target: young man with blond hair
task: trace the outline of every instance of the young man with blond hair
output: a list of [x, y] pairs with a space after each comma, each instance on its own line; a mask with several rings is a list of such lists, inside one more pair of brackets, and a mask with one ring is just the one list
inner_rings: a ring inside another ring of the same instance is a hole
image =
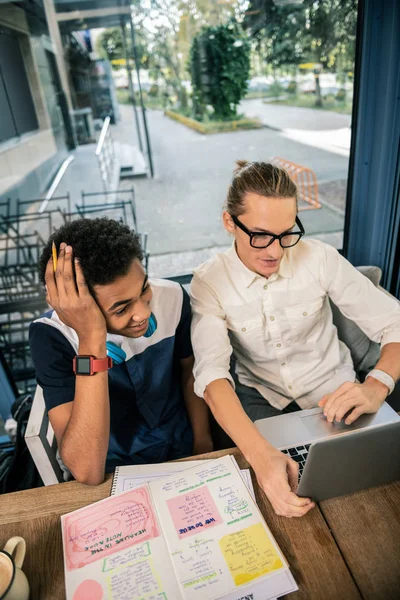
[[[322, 406], [329, 422], [345, 420], [348, 425], [363, 414], [376, 412], [400, 376], [400, 305], [378, 289], [332, 247], [320, 241], [303, 239], [304, 228], [297, 214], [297, 188], [286, 172], [273, 164], [258, 162], [249, 163], [241, 162], [235, 173], [229, 190], [223, 220], [226, 230], [234, 236], [234, 243], [229, 250], [216, 256], [195, 271], [191, 286], [192, 308], [192, 341], [195, 358], [195, 393], [204, 397], [218, 423], [240, 449], [250, 464], [277, 514], [290, 517], [305, 515], [314, 505], [310, 499], [297, 497], [298, 465], [263, 438], [254, 424], [255, 420], [297, 410]], [[381, 344], [381, 356], [374, 371], [362, 383], [358, 383], [349, 349], [339, 339], [333, 321], [329, 299], [371, 339]], [[236, 360], [235, 372], [231, 373], [230, 363], [232, 352]]]

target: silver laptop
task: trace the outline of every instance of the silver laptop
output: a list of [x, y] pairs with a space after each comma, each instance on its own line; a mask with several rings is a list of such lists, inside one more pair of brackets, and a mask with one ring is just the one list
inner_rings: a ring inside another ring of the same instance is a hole
[[353, 492], [400, 479], [400, 417], [385, 401], [377, 413], [370, 415], [362, 415], [351, 426], [340, 423], [329, 423], [325, 417], [321, 408], [300, 411], [259, 420], [254, 423], [262, 435], [274, 446], [292, 457], [299, 465], [299, 482], [298, 495], [318, 501]]

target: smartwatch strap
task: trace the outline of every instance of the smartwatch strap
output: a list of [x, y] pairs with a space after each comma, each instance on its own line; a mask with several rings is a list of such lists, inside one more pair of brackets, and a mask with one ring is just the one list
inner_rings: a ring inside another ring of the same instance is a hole
[[99, 372], [106, 371], [110, 368], [112, 368], [112, 359], [108, 356], [105, 357], [100, 359], [94, 358], [92, 358], [92, 365], [93, 369], [92, 369], [94, 373]]

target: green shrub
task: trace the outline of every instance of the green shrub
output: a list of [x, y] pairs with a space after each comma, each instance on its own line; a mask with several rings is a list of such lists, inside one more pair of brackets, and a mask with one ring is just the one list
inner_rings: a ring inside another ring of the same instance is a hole
[[284, 88], [283, 87], [278, 81], [274, 81], [269, 88], [268, 93], [269, 96], [278, 96], [280, 95], [284, 92]]
[[190, 56], [190, 64], [193, 92], [193, 108], [194, 116], [198, 119], [203, 119], [207, 105], [211, 105], [214, 111], [213, 119], [221, 121], [235, 117], [237, 106], [246, 94], [250, 68], [250, 42], [238, 23], [234, 21], [227, 24], [210, 27], [206, 27], [193, 39]]
[[340, 88], [336, 94], [335, 99], [340, 102], [344, 102], [346, 99], [346, 89], [344, 88]]
[[148, 93], [150, 97], [155, 97], [159, 95], [159, 86], [156, 84], [152, 84], [150, 88]]

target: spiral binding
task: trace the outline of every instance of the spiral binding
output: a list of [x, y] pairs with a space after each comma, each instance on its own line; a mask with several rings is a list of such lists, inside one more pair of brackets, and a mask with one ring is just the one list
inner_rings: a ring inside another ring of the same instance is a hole
[[112, 484], [111, 491], [110, 495], [115, 495], [117, 487], [119, 472], [119, 468], [118, 465], [115, 469], [115, 472], [113, 478]]

